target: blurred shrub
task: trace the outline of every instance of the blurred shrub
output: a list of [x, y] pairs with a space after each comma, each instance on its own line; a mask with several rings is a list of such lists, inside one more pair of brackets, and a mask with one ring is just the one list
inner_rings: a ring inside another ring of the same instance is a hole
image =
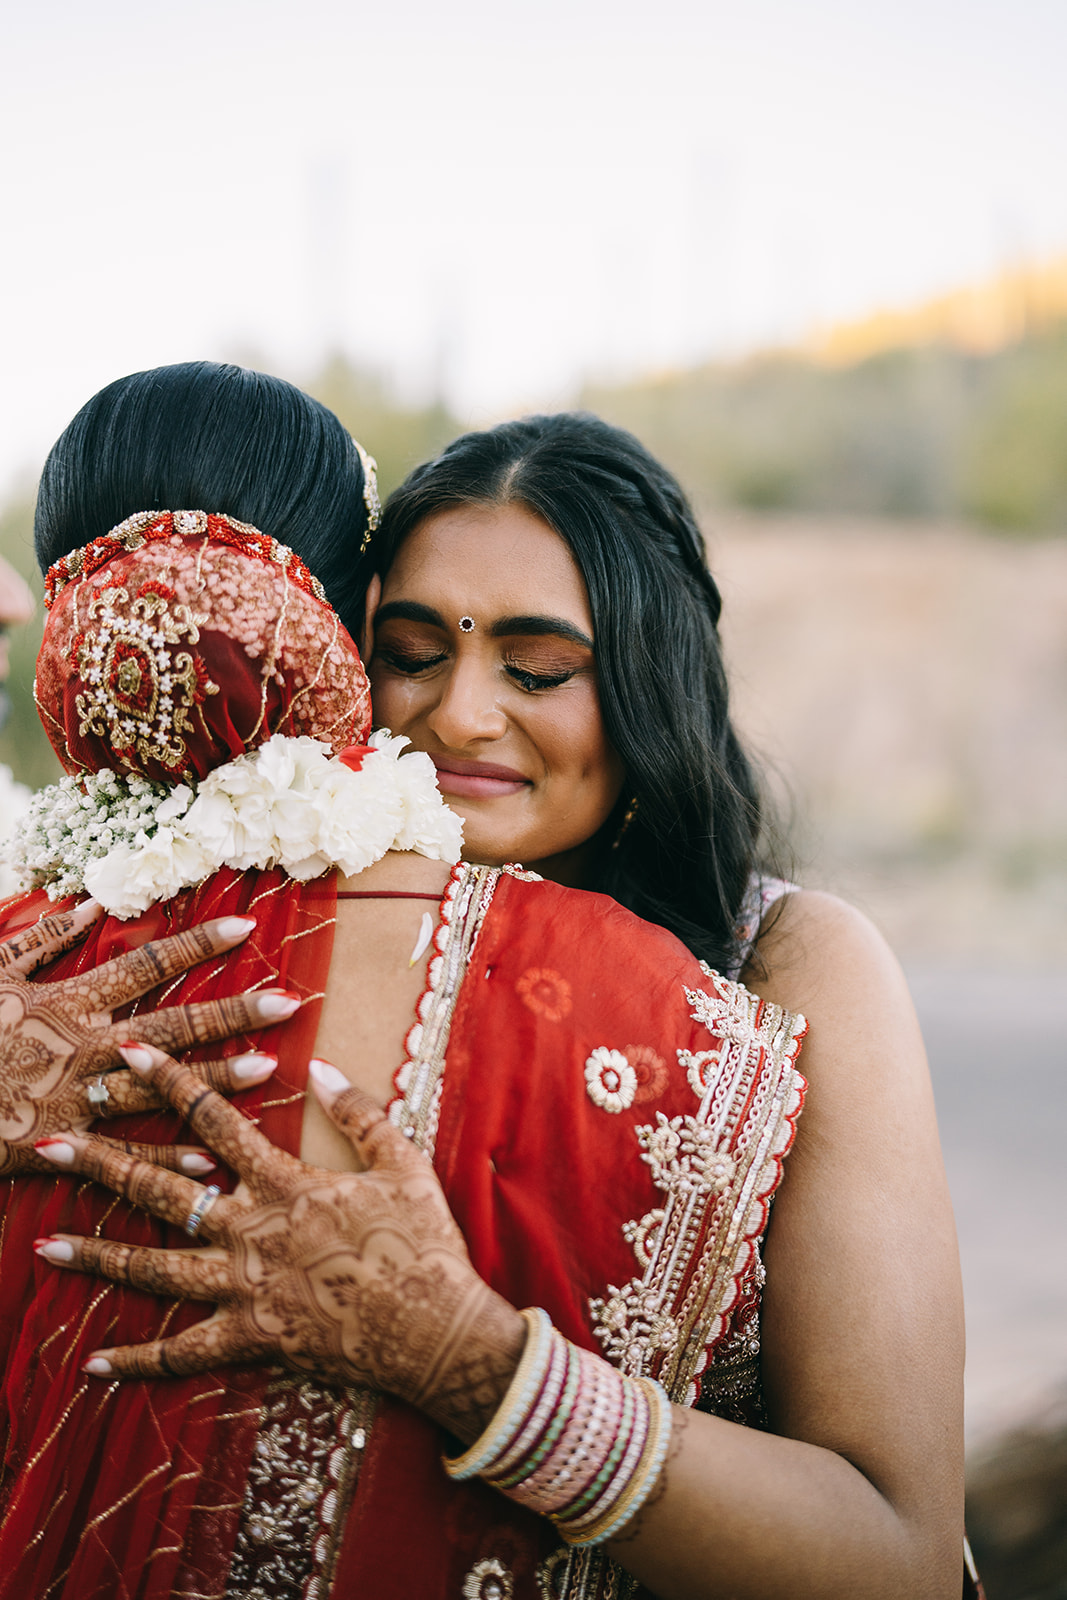
[[999, 360], [997, 378], [979, 408], [966, 443], [961, 474], [962, 507], [983, 522], [1005, 530], [1034, 533], [1067, 527], [1067, 332], [1044, 339], [1030, 341]]
[[976, 355], [944, 344], [889, 350], [842, 368], [827, 367], [799, 355], [775, 354], [732, 366], [712, 365], [620, 386], [588, 386], [581, 403], [633, 431], [676, 472], [698, 503], [805, 512], [904, 517], [967, 515], [1003, 530], [1037, 533], [1067, 529], [1067, 330], [1041, 335], [991, 355]]
[[399, 402], [379, 376], [356, 367], [344, 357], [338, 354], [314, 377], [300, 386], [331, 408], [377, 462], [380, 488], [383, 500], [417, 464], [437, 454], [444, 445], [462, 431], [462, 426], [440, 401], [423, 407], [408, 407]]

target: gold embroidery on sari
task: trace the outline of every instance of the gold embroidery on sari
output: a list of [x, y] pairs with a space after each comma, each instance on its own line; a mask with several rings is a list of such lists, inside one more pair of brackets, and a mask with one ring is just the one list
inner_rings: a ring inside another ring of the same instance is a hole
[[[376, 1394], [366, 1389], [335, 1391], [293, 1377], [273, 1381], [266, 1395], [226, 1591], [233, 1600], [326, 1600], [374, 1417]], [[462, 864], [456, 868], [445, 894], [428, 969], [427, 987], [419, 1003], [416, 1021], [406, 1038], [407, 1060], [396, 1076], [402, 1094], [390, 1106], [390, 1118], [432, 1158], [447, 1045], [459, 991], [500, 870]], [[487, 1585], [499, 1579], [485, 1571]]]
[[694, 1018], [721, 1042], [713, 1051], [677, 1051], [698, 1102], [697, 1111], [671, 1117], [659, 1111], [655, 1122], [635, 1129], [642, 1156], [664, 1198], [664, 1204], [623, 1228], [642, 1273], [591, 1302], [593, 1329], [608, 1358], [631, 1376], [656, 1375], [676, 1403], [692, 1404], [697, 1394], [696, 1378], [703, 1369], [752, 1256], [753, 1233], [763, 1231], [752, 1212], [773, 1189], [800, 1100], [792, 1066], [807, 1024], [707, 969], [711, 990], [685, 990]]
[[227, 1585], [227, 1595], [244, 1600], [322, 1600], [328, 1595], [344, 1522], [354, 1493], [376, 1403], [373, 1392], [363, 1389], [338, 1391], [293, 1377], [274, 1381], [265, 1397], [260, 1428], [251, 1462], [238, 1535]]

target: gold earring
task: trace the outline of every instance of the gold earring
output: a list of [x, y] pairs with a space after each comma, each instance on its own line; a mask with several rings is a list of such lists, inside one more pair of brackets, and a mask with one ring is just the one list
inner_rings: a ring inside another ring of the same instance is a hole
[[635, 796], [630, 802], [624, 815], [620, 826], [611, 846], [612, 850], [618, 849], [638, 810], [640, 804]]

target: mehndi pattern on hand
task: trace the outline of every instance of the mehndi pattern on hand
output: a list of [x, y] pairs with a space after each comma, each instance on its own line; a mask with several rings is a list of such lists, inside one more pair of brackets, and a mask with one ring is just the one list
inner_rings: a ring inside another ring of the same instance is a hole
[[[390, 1125], [380, 1107], [326, 1063], [311, 1063], [311, 1080], [328, 1114], [349, 1140], [365, 1170], [352, 1174], [311, 1167], [278, 1149], [188, 1067], [149, 1047], [129, 1046], [123, 1056], [241, 1178], [249, 1197], [222, 1195], [205, 1212], [200, 1235], [210, 1247], [178, 1250], [134, 1249], [99, 1238], [57, 1237], [37, 1243], [38, 1254], [55, 1263], [155, 1292], [217, 1302], [213, 1316], [183, 1332], [150, 1344], [99, 1351], [85, 1365], [100, 1376], [177, 1375], [248, 1361], [278, 1363], [330, 1382], [381, 1388], [419, 1407], [461, 1439], [474, 1439], [496, 1409], [521, 1353], [526, 1328], [519, 1315], [477, 1276], [430, 1162]], [[48, 1148], [49, 1158], [104, 1184], [160, 1218], [181, 1226], [204, 1193], [202, 1185], [129, 1156], [94, 1135], [71, 1134]]]

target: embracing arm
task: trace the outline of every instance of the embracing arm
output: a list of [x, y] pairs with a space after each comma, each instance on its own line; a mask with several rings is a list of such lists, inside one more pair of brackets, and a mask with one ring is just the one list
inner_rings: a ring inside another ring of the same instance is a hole
[[816, 1596], [823, 1600], [958, 1600], [962, 1574], [962, 1305], [956, 1242], [922, 1044], [902, 974], [883, 941], [862, 916], [827, 895], [792, 895], [760, 948], [766, 973], [750, 987], [810, 1020], [802, 1063], [810, 1088], [767, 1236], [762, 1331], [764, 1385], [772, 1432], [765, 1434], [695, 1412], [686, 1416], [658, 1496], [611, 1552], [666, 1600]]

